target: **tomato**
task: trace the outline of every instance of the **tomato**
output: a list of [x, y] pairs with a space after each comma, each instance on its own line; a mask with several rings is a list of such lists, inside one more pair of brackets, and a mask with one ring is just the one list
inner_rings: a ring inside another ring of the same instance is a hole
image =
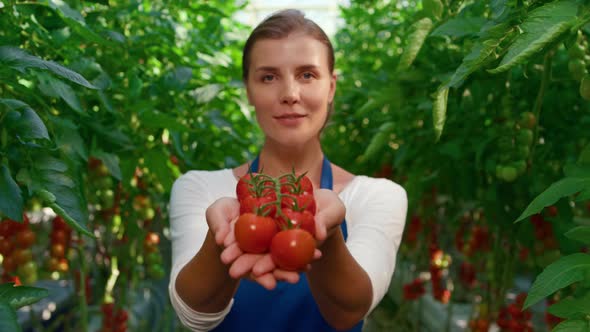
[[250, 213], [245, 213], [239, 217], [235, 225], [235, 238], [241, 250], [248, 253], [263, 253], [267, 252], [273, 238], [277, 232], [277, 226], [273, 218], [260, 216]]
[[122, 309], [120, 309], [117, 313], [115, 317], [116, 322], [120, 324], [126, 322], [128, 319], [128, 314], [126, 310]]
[[50, 236], [51, 238], [51, 243], [53, 244], [57, 243], [61, 244], [66, 245], [68, 241], [68, 235], [66, 231], [62, 229], [56, 229], [54, 230], [53, 230]]
[[22, 248], [27, 248], [31, 247], [34, 243], [36, 238], [35, 234], [32, 230], [28, 229], [25, 229], [17, 234], [16, 241], [17, 239], [17, 245]]
[[277, 233], [272, 240], [270, 251], [274, 263], [282, 269], [292, 271], [299, 271], [304, 269], [313, 259], [315, 248], [315, 240], [309, 232], [301, 229], [289, 229]]
[[52, 244], [50, 249], [51, 253], [51, 256], [59, 258], [61, 258], [65, 256], [65, 247], [63, 244], [55, 243], [53, 244]]
[[521, 117], [519, 123], [522, 127], [530, 129], [534, 128], [536, 124], [536, 116], [531, 112], [523, 112], [522, 114], [521, 112]]
[[55, 230], [59, 229], [60, 230], [67, 230], [69, 227], [62, 217], [58, 215], [58, 216], [55, 217], [53, 221], [53, 229]]
[[281, 193], [288, 194], [301, 194], [305, 193], [309, 194], [313, 194], [313, 185], [309, 177], [303, 175], [298, 178], [291, 174], [286, 176], [280, 177], [281, 187]]
[[17, 265], [22, 265], [30, 261], [32, 261], [33, 255], [31, 250], [29, 249], [18, 249], [14, 251], [13, 256], [14, 260]]
[[[276, 215], [276, 205], [268, 204], [276, 201], [276, 198], [273, 193], [272, 195], [264, 196], [259, 198], [250, 196], [245, 198], [240, 204], [240, 214], [251, 213], [258, 215], [270, 216], [272, 217]], [[262, 206], [266, 206], [263, 209]]]
[[283, 196], [281, 203], [282, 208], [290, 208], [297, 211], [301, 210], [305, 210], [309, 211], [314, 216], [316, 212], [316, 203], [313, 194], [304, 193], [297, 195], [292, 194], [288, 196]]
[[161, 264], [162, 262], [162, 257], [160, 253], [156, 252], [152, 252], [148, 254], [145, 259], [147, 264], [152, 265]]
[[280, 226], [284, 228], [289, 228], [289, 224], [291, 224], [292, 228], [300, 228], [309, 232], [313, 236], [315, 237], [315, 219], [313, 215], [307, 210], [301, 211], [295, 211], [289, 208], [285, 208], [281, 211], [288, 220], [285, 220], [285, 218], [280, 218]]
[[6, 256], [11, 253], [11, 252], [14, 248], [14, 246], [11, 240], [8, 238], [0, 235], [0, 254], [4, 256]]
[[144, 241], [144, 245], [149, 246], [151, 245], [154, 246], [158, 245], [160, 242], [159, 234], [154, 232], [148, 232], [145, 237]]
[[239, 178], [236, 188], [236, 193], [238, 201], [242, 202], [245, 198], [254, 196], [254, 186], [252, 182], [252, 176], [257, 174], [255, 173], [249, 173]]
[[24, 265], [20, 265], [17, 269], [19, 276], [23, 277], [23, 278], [34, 275], [36, 276], [37, 272], [37, 267], [36, 263], [32, 261], [27, 261]]
[[11, 273], [15, 270], [17, 265], [13, 256], [11, 255], [7, 255], [9, 256], [4, 256], [2, 263], [2, 266], [4, 273]]

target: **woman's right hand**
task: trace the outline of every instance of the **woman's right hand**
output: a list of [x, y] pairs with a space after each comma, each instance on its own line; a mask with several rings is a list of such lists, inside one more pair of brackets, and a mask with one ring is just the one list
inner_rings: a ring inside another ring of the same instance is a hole
[[[242, 252], [235, 239], [233, 228], [239, 216], [239, 203], [236, 199], [230, 198], [221, 198], [214, 202], [206, 211], [206, 218], [210, 231], [213, 233], [216, 244], [223, 249], [220, 259], [225, 265], [230, 265], [229, 274], [232, 278], [249, 278], [267, 289], [271, 290], [275, 288], [277, 281], [281, 280], [291, 283], [295, 283], [299, 281], [299, 273], [276, 268], [270, 254], [252, 254]], [[316, 251], [316, 258], [320, 257], [319, 251]]]

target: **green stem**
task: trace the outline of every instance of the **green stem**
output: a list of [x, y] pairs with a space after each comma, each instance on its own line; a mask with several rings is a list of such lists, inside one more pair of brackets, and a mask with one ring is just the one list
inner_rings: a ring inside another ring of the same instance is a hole
[[543, 68], [543, 73], [540, 86], [534, 106], [533, 111], [536, 121], [536, 125], [534, 129], [534, 138], [533, 143], [529, 157], [529, 161], [528, 164], [532, 164], [531, 163], [538, 140], [538, 132], [540, 120], [540, 113], [542, 108], [545, 92], [549, 83], [551, 75], [551, 71], [553, 55], [553, 50], [546, 52], [544, 57]]

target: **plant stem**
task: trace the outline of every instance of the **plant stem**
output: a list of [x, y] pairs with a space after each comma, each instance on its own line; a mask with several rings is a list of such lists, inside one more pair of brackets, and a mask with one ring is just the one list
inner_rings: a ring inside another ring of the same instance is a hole
[[545, 54], [543, 64], [543, 73], [538, 93], [535, 102], [533, 110], [533, 114], [535, 115], [536, 123], [534, 130], [534, 138], [533, 143], [529, 157], [528, 163], [530, 166], [532, 159], [533, 155], [538, 142], [538, 132], [540, 120], [540, 112], [542, 108], [543, 101], [546, 90], [550, 80], [553, 55], [553, 50], [550, 50]]

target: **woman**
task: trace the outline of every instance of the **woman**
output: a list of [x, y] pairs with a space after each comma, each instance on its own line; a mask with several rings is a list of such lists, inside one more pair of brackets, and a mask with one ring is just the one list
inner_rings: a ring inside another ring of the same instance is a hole
[[[333, 50], [329, 39], [319, 27], [296, 10], [287, 10], [276, 13], [261, 23], [247, 40], [243, 53], [243, 77], [249, 101], [256, 111], [257, 120], [265, 135], [265, 141], [258, 157], [253, 163], [216, 171], [191, 171], [180, 177], [173, 185], [170, 210], [173, 264], [169, 289], [171, 301], [181, 321], [195, 331], [307, 331], [361, 330], [363, 320], [380, 301], [388, 289], [406, 218], [407, 198], [404, 188], [388, 180], [354, 175], [328, 161], [324, 156], [320, 142], [320, 134], [330, 113], [336, 87]], [[317, 250], [314, 259], [305, 273], [298, 273], [277, 269], [269, 255], [244, 254], [240, 251], [233, 236], [232, 225], [240, 213], [235, 191], [238, 178], [247, 173], [250, 166], [254, 172], [263, 167], [266, 174], [277, 176], [294, 170], [299, 174], [306, 172], [312, 181], [318, 208], [316, 219]]]

